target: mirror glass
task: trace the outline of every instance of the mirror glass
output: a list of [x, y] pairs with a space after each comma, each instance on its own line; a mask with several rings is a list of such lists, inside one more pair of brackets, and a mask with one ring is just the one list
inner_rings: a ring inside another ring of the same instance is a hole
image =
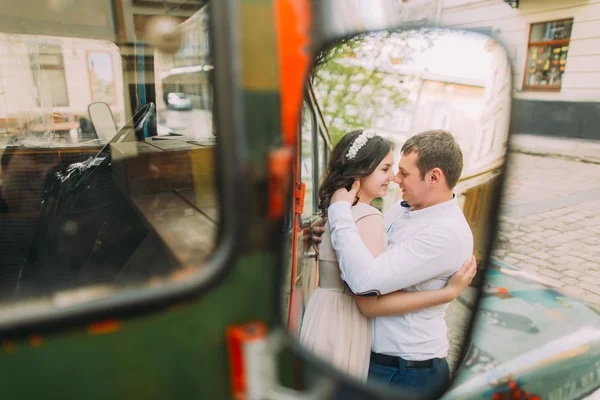
[[88, 107], [88, 114], [91, 122], [98, 137], [107, 141], [113, 138], [117, 133], [117, 127], [115, 123], [112, 111], [107, 103], [103, 102], [93, 102]]
[[0, 324], [68, 309], [119, 295], [129, 298], [140, 290], [164, 285], [195, 274], [213, 252], [219, 219], [213, 182], [213, 153], [217, 142], [212, 127], [212, 93], [209, 77], [212, 66], [208, 43], [208, 9], [190, 5], [171, 18], [161, 2], [130, 8], [122, 2], [82, 1], [38, 1], [35, 13], [27, 12], [16, 4], [0, 11], [3, 23], [0, 38], [0, 275]]
[[[296, 187], [304, 187], [303, 208], [295, 208], [294, 226], [290, 228], [291, 253], [282, 308], [291, 335], [309, 352], [355, 380], [429, 396], [442, 394], [461, 364], [461, 355], [478, 291], [481, 273], [471, 281], [475, 270], [468, 264], [473, 254], [480, 266], [485, 263], [490, 236], [491, 219], [505, 160], [510, 114], [511, 71], [504, 48], [487, 36], [472, 32], [435, 29], [423, 29], [394, 32], [388, 31], [365, 34], [340, 40], [318, 55], [312, 74], [308, 78], [298, 141], [298, 166]], [[356, 178], [361, 182], [356, 197], [346, 189]]]

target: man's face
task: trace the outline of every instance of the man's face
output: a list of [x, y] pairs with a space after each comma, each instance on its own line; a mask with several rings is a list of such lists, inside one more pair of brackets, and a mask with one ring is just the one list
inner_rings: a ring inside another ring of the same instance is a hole
[[426, 173], [424, 179], [421, 178], [420, 172], [417, 166], [418, 155], [418, 151], [413, 151], [408, 154], [402, 154], [399, 163], [399, 170], [394, 179], [394, 181], [399, 185], [402, 192], [402, 198], [413, 207], [418, 209], [427, 198], [430, 190], [428, 177], [429, 173]]

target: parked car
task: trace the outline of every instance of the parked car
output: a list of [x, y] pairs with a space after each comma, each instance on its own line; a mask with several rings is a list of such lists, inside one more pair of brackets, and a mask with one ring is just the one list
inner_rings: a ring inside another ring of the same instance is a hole
[[192, 110], [192, 102], [190, 98], [184, 93], [171, 92], [165, 95], [165, 102], [168, 109], [180, 111], [187, 111]]
[[498, 260], [491, 259], [482, 293], [472, 337], [452, 388], [444, 397], [445, 400], [470, 398], [493, 399], [579, 399], [597, 390], [600, 385], [600, 314], [588, 304], [567, 295], [545, 283], [542, 277]]

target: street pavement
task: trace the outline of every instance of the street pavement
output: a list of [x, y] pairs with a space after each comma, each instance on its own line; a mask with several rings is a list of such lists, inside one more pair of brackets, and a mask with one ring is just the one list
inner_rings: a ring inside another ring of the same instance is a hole
[[[511, 142], [504, 193], [501, 202], [498, 231], [492, 257], [539, 275], [549, 283], [569, 295], [586, 301], [600, 309], [600, 141], [546, 138], [526, 135], [514, 135]], [[451, 303], [446, 316], [450, 346], [448, 360], [452, 371], [456, 368], [472, 311], [468, 304], [475, 294], [470, 291]]]
[[[508, 159], [507, 179], [501, 207], [499, 230], [492, 257], [540, 275], [549, 283], [570, 295], [600, 307], [600, 160], [574, 157], [562, 154], [538, 155], [510, 152]], [[598, 143], [589, 141], [589, 148], [593, 148]]]
[[450, 304], [446, 313], [446, 320], [448, 329], [447, 334], [449, 342], [449, 349], [447, 358], [451, 373], [455, 372], [461, 359], [461, 354], [465, 344], [464, 341], [467, 336], [472, 310], [471, 302], [476, 298], [476, 289], [468, 288], [461, 296]]

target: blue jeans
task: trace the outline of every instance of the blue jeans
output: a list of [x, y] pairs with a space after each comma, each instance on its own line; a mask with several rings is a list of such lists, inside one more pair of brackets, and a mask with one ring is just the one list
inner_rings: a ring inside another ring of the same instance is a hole
[[393, 389], [398, 389], [407, 394], [413, 394], [416, 398], [431, 399], [436, 399], [441, 397], [448, 388], [450, 383], [450, 378], [449, 367], [445, 358], [441, 362], [437, 359], [433, 361], [433, 365], [428, 368], [407, 368], [404, 364], [404, 360], [398, 358], [398, 366], [393, 366], [383, 365], [371, 362], [369, 368], [368, 379], [369, 383], [378, 383]]

